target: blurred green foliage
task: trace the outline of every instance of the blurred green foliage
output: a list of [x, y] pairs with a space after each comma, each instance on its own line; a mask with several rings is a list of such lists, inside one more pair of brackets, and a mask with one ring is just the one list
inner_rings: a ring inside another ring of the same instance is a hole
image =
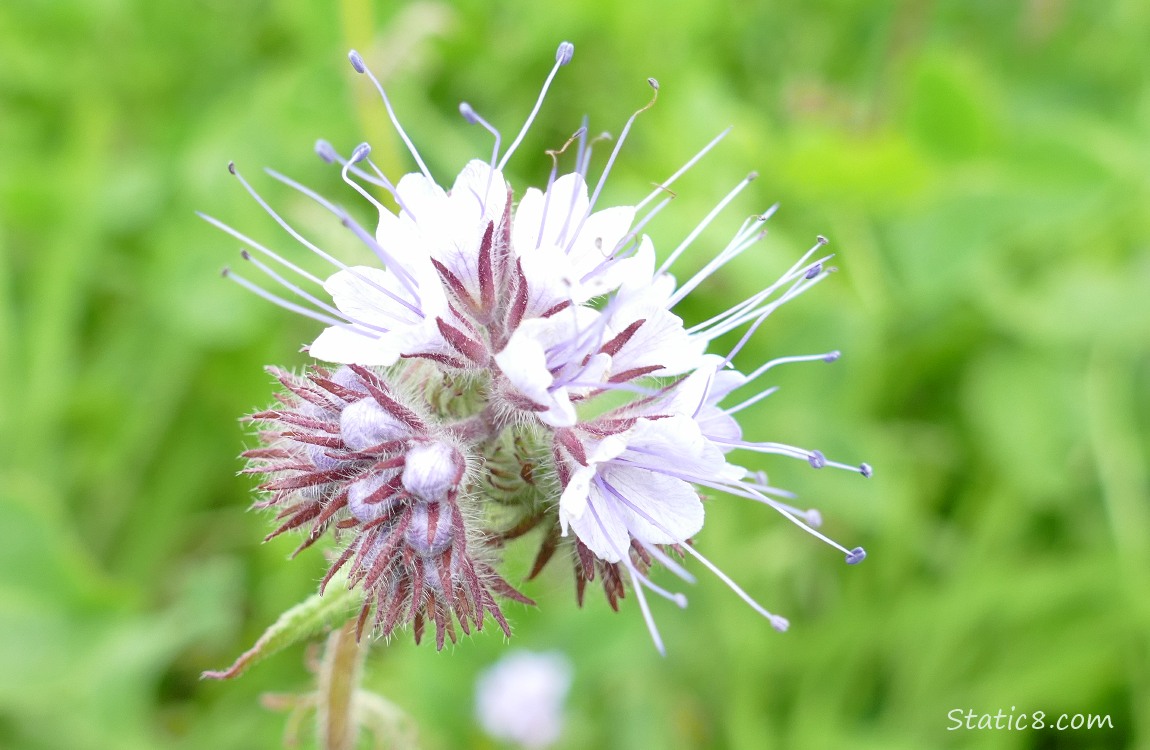
[[[750, 169], [761, 177], [705, 235], [680, 268], [699, 267], [750, 213], [781, 200], [768, 242], [707, 283], [679, 312], [696, 322], [773, 279], [821, 233], [830, 237], [842, 272], [772, 318], [740, 361], [841, 348], [841, 362], [779, 369], [782, 392], [744, 414], [750, 436], [816, 446], [839, 459], [875, 465], [872, 482], [777, 459], [751, 462], [822, 510], [828, 534], [871, 553], [857, 569], [765, 509], [735, 498], [714, 498], [698, 544], [750, 591], [793, 622], [780, 636], [716, 580], [703, 575], [685, 612], [655, 604], [670, 656], [658, 658], [631, 599], [617, 615], [595, 596], [578, 612], [564, 564], [525, 589], [541, 606], [512, 610], [518, 647], [565, 650], [577, 667], [566, 747], [1038, 748], [1150, 746], [1150, 398], [1150, 6], [1143, 2], [824, 2], [518, 3], [250, 2], [152, 3], [134, 0], [9, 0], [0, 7], [0, 707], [0, 748], [275, 748], [285, 719], [258, 706], [261, 692], [310, 690], [302, 648], [282, 653], [233, 683], [200, 683], [200, 671], [225, 666], [280, 613], [312, 592], [324, 566], [317, 552], [286, 563], [291, 539], [260, 546], [268, 519], [246, 512], [250, 483], [234, 476], [245, 437], [235, 418], [271, 399], [264, 363], [297, 366], [316, 327], [219, 279], [237, 244], [194, 217], [197, 208], [286, 249], [286, 239], [223, 169], [232, 157], [285, 213], [346, 258], [352, 243], [299, 199], [258, 173], [269, 164], [350, 204], [354, 198], [310, 149], [319, 136], [345, 150], [367, 137], [393, 175], [411, 168], [371, 88], [346, 65], [344, 50], [356, 45], [387, 81], [398, 112], [442, 181], [491, 145], [484, 131], [463, 124], [455, 105], [466, 99], [510, 136], [521, 124], [562, 38], [577, 49], [508, 172], [518, 188], [543, 181], [554, 149], [589, 115], [593, 130], [615, 131], [649, 97], [646, 76], [663, 83], [657, 107], [641, 116], [610, 179], [604, 203], [634, 202], [728, 124], [734, 133], [676, 186], [677, 200], [649, 229], [665, 253]], [[368, 684], [413, 715], [428, 748], [487, 747], [472, 718], [473, 677], [509, 647], [491, 631], [440, 654], [400, 639], [372, 653]], [[1111, 714], [1113, 731], [948, 732], [948, 710], [1011, 711]]]

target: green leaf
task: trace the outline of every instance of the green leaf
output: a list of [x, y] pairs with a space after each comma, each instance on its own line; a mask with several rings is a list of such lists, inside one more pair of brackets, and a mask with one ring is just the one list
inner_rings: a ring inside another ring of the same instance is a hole
[[240, 675], [252, 665], [294, 644], [318, 634], [332, 622], [349, 614], [353, 604], [359, 600], [361, 592], [347, 588], [345, 576], [333, 580], [326, 590], [326, 594], [316, 593], [301, 603], [284, 612], [261, 636], [252, 647], [239, 656], [228, 668], [218, 671], [206, 671], [201, 674], [201, 679], [231, 679]]

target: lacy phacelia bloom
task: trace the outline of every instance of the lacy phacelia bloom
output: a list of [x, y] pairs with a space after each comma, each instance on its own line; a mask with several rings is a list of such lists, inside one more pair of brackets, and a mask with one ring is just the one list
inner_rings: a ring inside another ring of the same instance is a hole
[[[771, 312], [827, 277], [821, 237], [780, 279], [717, 316], [688, 328], [673, 309], [715, 271], [761, 239], [770, 211], [750, 218], [711, 261], [681, 284], [668, 272], [687, 247], [755, 175], [741, 181], [660, 266], [643, 228], [671, 199], [646, 208], [721, 139], [722, 134], [636, 206], [599, 207], [599, 193], [639, 111], [628, 120], [593, 190], [587, 181], [592, 149], [583, 127], [553, 157], [554, 167], [545, 189], [528, 188], [518, 199], [502, 172], [537, 112], [556, 72], [572, 58], [573, 45], [563, 43], [530, 118], [503, 154], [499, 132], [463, 103], [464, 118], [489, 130], [496, 139], [492, 159], [467, 163], [449, 190], [437, 184], [399, 123], [383, 88], [354, 51], [351, 64], [377, 87], [394, 125], [421, 170], [392, 184], [372, 161], [365, 143], [345, 157], [324, 141], [316, 147], [322, 159], [339, 165], [343, 180], [377, 208], [380, 222], [372, 234], [344, 210], [282, 174], [268, 173], [331, 211], [379, 260], [379, 266], [347, 266], [290, 226], [230, 164], [231, 173], [292, 238], [336, 267], [323, 281], [272, 250], [209, 217], [271, 264], [245, 250], [242, 257], [304, 303], [292, 302], [232, 273], [231, 278], [260, 295], [327, 325], [308, 349], [313, 357], [334, 365], [297, 375], [274, 371], [285, 390], [278, 406], [254, 415], [264, 446], [248, 452], [250, 472], [265, 475], [263, 507], [278, 510], [281, 531], [306, 529], [305, 547], [329, 532], [342, 545], [324, 583], [343, 567], [365, 596], [359, 623], [386, 635], [410, 620], [418, 641], [426, 621], [434, 622], [438, 646], [492, 617], [507, 631], [496, 596], [530, 603], [496, 571], [503, 545], [541, 526], [543, 540], [528, 580], [562, 548], [573, 560], [580, 603], [587, 583], [598, 577], [613, 608], [631, 585], [657, 647], [663, 649], [644, 590], [685, 606], [686, 598], [651, 582], [647, 571], [657, 563], [687, 581], [694, 580], [680, 561], [694, 557], [782, 631], [788, 621], [766, 610], [694, 548], [693, 539], [705, 525], [700, 488], [741, 496], [770, 506], [805, 530], [842, 551], [853, 565], [866, 556], [861, 548], [848, 550], [818, 532], [819, 514], [787, 505], [790, 495], [730, 460], [734, 451], [780, 454], [871, 475], [870, 466], [833, 463], [817, 450], [746, 439], [733, 415], [774, 392], [753, 385], [780, 363], [838, 359], [838, 352], [775, 359], [742, 375], [733, 360]], [[706, 353], [715, 338], [742, 330], [740, 342], [727, 354]], [[575, 141], [574, 167], [560, 176], [559, 158]], [[387, 193], [396, 210], [379, 202], [366, 185]]]

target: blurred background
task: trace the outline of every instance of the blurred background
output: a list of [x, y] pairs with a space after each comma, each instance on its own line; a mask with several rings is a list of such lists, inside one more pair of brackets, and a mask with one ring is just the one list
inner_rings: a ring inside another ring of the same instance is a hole
[[[320, 325], [272, 306], [219, 277], [238, 257], [238, 243], [195, 217], [199, 209], [302, 258], [224, 168], [233, 158], [270, 201], [334, 253], [353, 261], [355, 240], [260, 172], [270, 165], [349, 205], [363, 206], [311, 149], [319, 136], [346, 152], [366, 138], [393, 177], [413, 168], [369, 82], [353, 73], [344, 54], [356, 46], [387, 84], [399, 114], [432, 170], [446, 185], [469, 157], [488, 158], [490, 138], [457, 115], [464, 99], [511, 137], [528, 113], [561, 39], [577, 47], [508, 172], [517, 189], [545, 181], [554, 149], [589, 115], [592, 132], [615, 132], [649, 98], [648, 75], [662, 82], [658, 105], [638, 118], [600, 204], [635, 203], [727, 125], [733, 133], [675, 187], [678, 198], [648, 229], [665, 254], [751, 169], [761, 175], [678, 264], [681, 278], [723, 246], [746, 216], [781, 201], [768, 241], [704, 285], [677, 311], [696, 323], [773, 280], [822, 233], [830, 238], [840, 273], [772, 317], [737, 362], [747, 369], [770, 357], [842, 349], [842, 360], [774, 370], [781, 392], [741, 415], [748, 436], [820, 448], [831, 457], [876, 467], [872, 481], [775, 457], [747, 459], [823, 514], [828, 535], [871, 554], [858, 568], [763, 507], [732, 497], [714, 497], [697, 546], [793, 627], [780, 635], [704, 570], [685, 611], [653, 603], [669, 654], [658, 657], [632, 597], [614, 614], [596, 594], [578, 611], [565, 562], [524, 588], [540, 607], [509, 606], [517, 647], [565, 652], [574, 669], [563, 748], [1150, 747], [1150, 246], [1150, 6], [1143, 2], [836, 2], [684, 0], [668, 4], [459, 2], [147, 2], [132, 0], [8, 0], [0, 9], [0, 748], [278, 748], [287, 717], [260, 707], [260, 694], [312, 690], [302, 645], [285, 651], [233, 682], [200, 682], [200, 671], [225, 666], [285, 609], [312, 593], [325, 566], [318, 550], [287, 562], [293, 539], [260, 545], [270, 520], [247, 511], [252, 481], [235, 475], [247, 437], [237, 418], [271, 400], [266, 363], [297, 367]], [[510, 648], [492, 629], [440, 654], [403, 636], [371, 653], [366, 684], [410, 715], [426, 748], [499, 747], [474, 721], [474, 678]], [[1111, 715], [1113, 730], [949, 731], [952, 711]], [[509, 578], [527, 570], [526, 550], [506, 561]]]

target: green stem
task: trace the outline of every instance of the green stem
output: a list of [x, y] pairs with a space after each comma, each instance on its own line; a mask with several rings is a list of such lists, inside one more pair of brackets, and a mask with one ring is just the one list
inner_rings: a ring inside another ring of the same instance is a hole
[[332, 632], [328, 638], [319, 674], [317, 718], [318, 746], [324, 750], [353, 750], [357, 743], [359, 726], [354, 708], [355, 700], [362, 674], [362, 665], [368, 649], [368, 642], [356, 642], [356, 621], [352, 618], [340, 628]]

